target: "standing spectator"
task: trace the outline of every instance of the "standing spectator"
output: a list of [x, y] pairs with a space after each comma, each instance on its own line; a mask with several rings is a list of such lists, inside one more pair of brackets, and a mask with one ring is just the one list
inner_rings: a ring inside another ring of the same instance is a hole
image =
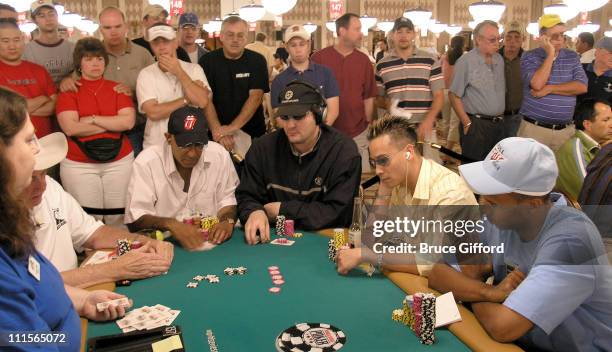
[[[105, 69], [104, 79], [122, 83], [114, 88], [119, 92], [129, 93], [135, 106], [137, 106], [136, 95], [136, 89], [137, 77], [142, 69], [154, 63], [154, 59], [146, 49], [129, 41], [126, 36], [128, 29], [123, 12], [116, 7], [107, 7], [99, 13], [100, 31], [104, 39], [103, 43], [108, 56], [109, 62]], [[136, 111], [136, 122], [134, 127], [126, 133], [129, 139], [136, 157], [142, 149], [146, 116]], [[78, 89], [77, 82], [70, 76], [61, 81], [60, 91], [71, 91], [76, 92]]]
[[592, 99], [585, 99], [582, 103], [577, 106], [574, 118], [577, 130], [574, 136], [567, 140], [559, 149], [556, 153], [556, 157], [559, 170], [559, 176], [557, 180], [557, 187], [567, 195], [569, 195], [573, 200], [577, 199], [585, 177], [587, 173], [586, 167], [594, 158], [605, 142], [612, 139], [612, 112], [608, 101], [599, 101]]
[[273, 55], [274, 59], [274, 63], [272, 67], [272, 72], [270, 76], [270, 82], [271, 82], [281, 73], [288, 68], [287, 62], [279, 55], [277, 54]]
[[184, 106], [191, 105], [203, 108], [209, 105], [209, 87], [207, 79], [202, 69], [196, 64], [185, 62], [176, 57], [176, 50], [178, 43], [175, 30], [170, 26], [164, 23], [159, 23], [150, 27], [148, 31], [148, 37], [158, 62], [144, 68], [138, 76], [136, 89], [139, 107], [139, 111], [145, 114], [147, 118], [145, 129], [143, 145], [144, 150], [150, 146], [164, 143], [165, 139], [164, 135], [167, 131], [168, 119], [172, 112]]
[[442, 107], [444, 100], [444, 79], [439, 60], [429, 52], [417, 49], [414, 45], [415, 31], [414, 26], [410, 19], [402, 17], [396, 19], [392, 31], [392, 36], [395, 47], [386, 57], [382, 58], [376, 66], [376, 81], [380, 96], [385, 98], [387, 108], [389, 108], [389, 100], [398, 100], [397, 108], [411, 113], [410, 121], [412, 126], [417, 132], [420, 140], [431, 140], [433, 127]]
[[271, 68], [274, 63], [274, 54], [271, 49], [266, 44], [265, 46], [265, 41], [267, 37], [265, 33], [259, 32], [256, 35], [254, 42], [246, 45], [245, 48], [256, 52], [260, 54], [265, 58], [269, 73], [271, 73]]
[[[142, 24], [144, 28], [145, 36], [133, 39], [132, 42], [141, 46], [145, 48], [149, 51], [151, 55], [155, 56], [155, 55], [150, 43], [151, 39], [146, 36], [150, 27], [158, 23], [165, 23], [167, 18], [169, 14], [162, 6], [157, 4], [153, 4], [146, 7], [143, 12], [143, 19]], [[176, 50], [176, 57], [180, 60], [187, 62], [191, 62], [188, 54], [183, 48], [179, 46]]]
[[24, 48], [23, 34], [14, 20], [0, 19], [0, 85], [10, 89], [26, 97], [28, 113], [36, 131], [36, 135], [40, 138], [53, 132], [56, 128], [54, 115], [57, 95], [55, 86], [49, 73], [41, 66], [21, 59]]
[[605, 100], [612, 104], [612, 38], [608, 37], [603, 37], [595, 44], [595, 58], [593, 62], [586, 65], [585, 70], [588, 81], [588, 90], [586, 94], [578, 96], [578, 102], [588, 97]]
[[18, 19], [18, 15], [16, 11], [12, 6], [2, 3], [0, 3], [0, 19], [14, 19], [15, 21]]
[[179, 17], [178, 32], [180, 40], [179, 43], [180, 47], [186, 51], [189, 57], [191, 63], [198, 63], [202, 56], [204, 56], [208, 51], [195, 42], [199, 38], [200, 30], [199, 20], [197, 15], [191, 12], [188, 13], [184, 13]]
[[290, 55], [290, 66], [284, 71], [278, 75], [272, 83], [271, 92], [271, 104], [273, 108], [277, 108], [280, 104], [280, 92], [291, 82], [297, 80], [301, 80], [309, 83], [319, 90], [325, 99], [327, 106], [326, 117], [324, 123], [331, 126], [338, 116], [339, 106], [339, 96], [340, 92], [335, 78], [330, 69], [309, 60], [309, 53], [311, 45], [310, 34], [301, 26], [295, 25], [287, 28], [284, 37], [287, 49]]
[[[454, 75], [454, 66], [458, 59], [463, 55], [464, 51], [465, 39], [461, 36], [456, 36], [451, 38], [450, 47], [446, 54], [441, 57], [441, 65], [445, 83], [445, 99], [444, 106], [442, 110], [443, 117], [441, 125], [439, 130], [442, 132], [442, 141], [446, 143], [446, 147], [452, 150], [458, 149], [459, 139], [459, 118], [450, 104], [449, 91]], [[440, 156], [450, 162], [450, 160], [442, 155]]]
[[385, 38], [381, 38], [376, 42], [376, 46], [373, 55], [375, 59], [376, 63], [377, 63], [386, 55], [388, 51], [388, 47], [387, 42]]
[[264, 93], [269, 92], [268, 70], [265, 58], [261, 55], [245, 48], [248, 31], [248, 24], [238, 16], [231, 16], [223, 21], [220, 36], [223, 47], [207, 54], [199, 62], [208, 77], [213, 94], [213, 103], [206, 112], [207, 118], [214, 141], [220, 143], [229, 151], [234, 149], [234, 136], [237, 131], [241, 130], [253, 138], [263, 135], [266, 129], [262, 103]]
[[276, 49], [275, 54], [282, 58], [285, 63], [287, 62], [289, 55], [285, 47], [285, 42], [283, 41], [281, 41], [279, 47]]
[[503, 115], [505, 103], [505, 93], [504, 60], [498, 52], [499, 46], [499, 30], [496, 22], [485, 20], [477, 25], [474, 31], [476, 47], [464, 55], [456, 62], [454, 75], [449, 94], [452, 106], [461, 121], [460, 140], [463, 155], [474, 160], [483, 160], [494, 145], [504, 138], [505, 133], [503, 119]]
[[521, 71], [524, 89], [523, 100], [520, 113], [523, 117], [517, 135], [521, 137], [532, 138], [549, 147], [555, 151], [576, 132], [572, 121], [576, 100], [576, 96], [587, 92], [587, 78], [576, 53], [564, 48], [566, 27], [558, 15], [543, 15], [538, 22], [540, 29], [540, 47], [524, 53], [521, 59]]
[[356, 143], [362, 159], [362, 172], [369, 172], [370, 168], [368, 163], [369, 157], [368, 151], [367, 128], [372, 119], [374, 111], [374, 99], [377, 95], [377, 90], [373, 67], [368, 57], [357, 49], [360, 45], [363, 37], [359, 16], [352, 13], [346, 13], [335, 21], [338, 40], [336, 44], [318, 51], [312, 55], [312, 61], [329, 67], [334, 74], [340, 88], [340, 103], [339, 116], [332, 126], [352, 138]]
[[576, 50], [580, 56], [580, 60], [581, 64], [587, 64], [592, 63], [595, 57], [595, 53], [594, 44], [595, 42], [593, 34], [588, 32], [583, 32], [578, 35], [576, 46]]
[[518, 21], [512, 21], [505, 28], [503, 40], [504, 45], [500, 48], [499, 53], [503, 57], [504, 61], [505, 81], [506, 85], [505, 102], [504, 121], [507, 137], [512, 137], [516, 136], [522, 118], [519, 112], [522, 103], [523, 93], [523, 89], [521, 77], [521, 72], [520, 61], [523, 54], [522, 44], [525, 38], [522, 26]]
[[73, 68], [72, 56], [74, 48], [74, 44], [67, 40], [61, 38], [58, 30], [59, 24], [58, 19], [58, 15], [54, 7], [52, 0], [37, 0], [31, 4], [31, 18], [38, 28], [39, 33], [37, 37], [26, 45], [23, 55], [23, 59], [44, 66], [51, 76], [55, 85], [58, 86], [61, 80], [72, 72]]
[[[76, 45], [74, 53], [75, 70], [80, 73], [80, 86], [77, 92], [64, 92], [59, 95], [57, 105], [58, 123], [68, 137], [69, 148], [67, 158], [60, 163], [60, 175], [65, 188], [82, 206], [97, 209], [108, 209], [123, 208], [125, 204], [127, 187], [134, 158], [130, 142], [124, 133], [133, 127], [135, 120], [135, 113], [131, 98], [127, 95], [116, 92], [114, 88], [117, 83], [103, 78], [105, 67], [108, 63], [108, 55], [101, 41], [92, 37], [79, 40]], [[122, 225], [122, 216], [104, 216], [107, 224]]]

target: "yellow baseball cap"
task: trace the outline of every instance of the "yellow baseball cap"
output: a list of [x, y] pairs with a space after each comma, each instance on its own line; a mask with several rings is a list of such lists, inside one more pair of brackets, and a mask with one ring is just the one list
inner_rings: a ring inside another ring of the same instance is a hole
[[552, 14], [546, 14], [544, 15], [543, 15], [539, 18], [538, 23], [539, 28], [544, 28], [548, 29], [560, 24], [564, 24], [564, 23], [559, 16], [560, 15]]

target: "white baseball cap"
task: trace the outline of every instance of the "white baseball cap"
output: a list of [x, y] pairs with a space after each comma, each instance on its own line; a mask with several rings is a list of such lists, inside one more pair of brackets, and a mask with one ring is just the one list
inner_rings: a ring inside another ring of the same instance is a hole
[[542, 196], [550, 193], [555, 186], [558, 174], [558, 169], [554, 153], [550, 148], [530, 138], [512, 137], [503, 140], [496, 144], [483, 161], [463, 165], [459, 166], [460, 174], [475, 193], [483, 195], [493, 195], [515, 193], [532, 196]]
[[62, 161], [67, 156], [68, 146], [66, 138], [64, 134], [60, 132], [54, 132], [39, 139], [40, 151], [36, 154], [34, 170], [36, 171], [40, 171], [48, 169]]
[[284, 42], [287, 43], [293, 38], [295, 37], [299, 37], [305, 40], [310, 40], [311, 36], [310, 35], [303, 26], [299, 25], [292, 25], [286, 29], [284, 36]]
[[172, 40], [176, 38], [176, 32], [171, 26], [167, 25], [155, 25], [151, 27], [150, 27], [147, 32], [148, 36], [148, 41], [152, 41], [156, 39], [157, 38], [162, 37], [168, 40]]

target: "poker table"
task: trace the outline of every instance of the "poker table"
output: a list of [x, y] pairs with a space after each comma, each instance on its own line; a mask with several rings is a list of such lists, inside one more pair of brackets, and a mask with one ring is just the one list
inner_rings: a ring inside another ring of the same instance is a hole
[[[173, 324], [181, 326], [186, 351], [209, 351], [206, 333], [209, 328], [214, 334], [219, 351], [274, 351], [275, 340], [279, 333], [290, 326], [303, 322], [328, 323], [340, 329], [348, 336], [343, 351], [467, 351], [471, 350], [521, 351], [516, 346], [496, 343], [488, 337], [470, 312], [460, 306], [463, 322], [451, 324], [449, 328], [436, 329], [436, 342], [431, 346], [422, 345], [410, 329], [390, 319], [392, 310], [400, 307], [406, 293], [431, 291], [427, 287], [425, 279], [402, 273], [375, 274], [371, 277], [356, 269], [347, 276], [338, 275], [332, 262], [328, 260], [327, 247], [328, 238], [320, 234], [306, 232], [293, 246], [262, 245], [250, 246], [245, 244], [243, 231], [235, 229], [232, 239], [210, 251], [200, 252], [189, 252], [176, 245], [173, 265], [166, 275], [134, 282], [129, 286], [116, 288], [117, 292], [129, 296], [134, 302], [134, 308], [159, 304], [182, 311]], [[83, 321], [83, 338], [122, 333], [115, 322], [100, 323]], [[285, 281], [277, 295], [267, 290], [273, 286], [268, 270], [268, 266], [278, 266]], [[220, 276], [220, 283], [201, 282], [197, 288], [187, 288], [186, 284], [195, 276], [213, 274]], [[223, 274], [225, 267], [247, 267], [245, 276]]]

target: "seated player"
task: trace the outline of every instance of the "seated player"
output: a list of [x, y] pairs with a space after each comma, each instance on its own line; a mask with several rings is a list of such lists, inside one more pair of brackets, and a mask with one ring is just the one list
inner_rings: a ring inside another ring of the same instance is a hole
[[[581, 212], [569, 207], [553, 206], [550, 196], [558, 173], [554, 155], [551, 149], [532, 139], [514, 137], [501, 140], [483, 161], [459, 166], [460, 173], [474, 192], [481, 195], [480, 202], [488, 221], [482, 236], [487, 247], [503, 245], [503, 251], [496, 251], [481, 264], [480, 275], [473, 277], [463, 274], [464, 264], [452, 263], [456, 270], [445, 264], [436, 264], [429, 278], [429, 286], [442, 292], [452, 291], [457, 301], [472, 302], [473, 313], [493, 339], [502, 342], [515, 341], [528, 350], [573, 351], [604, 351], [612, 345], [612, 268], [608, 262], [600, 235], [591, 221]], [[490, 275], [494, 275], [494, 286], [485, 285], [482, 280]]]
[[349, 227], [351, 219], [353, 200], [358, 193], [361, 170], [361, 159], [354, 142], [334, 129], [324, 124], [325, 100], [317, 89], [303, 81], [295, 81], [288, 84], [280, 93], [280, 104], [278, 108], [277, 121], [282, 129], [264, 136], [254, 141], [245, 159], [241, 176], [241, 182], [236, 192], [239, 205], [239, 218], [245, 226], [246, 241], [250, 244], [256, 244], [258, 231], [261, 241], [266, 242], [270, 240], [269, 222], [282, 215], [295, 221], [296, 228], [307, 230], [316, 230], [333, 227]]
[[129, 185], [125, 221], [132, 230], [153, 229], [168, 231], [187, 249], [196, 249], [204, 244], [204, 237], [196, 226], [186, 224], [176, 219], [188, 212], [197, 212], [207, 216], [216, 216], [219, 221], [209, 233], [210, 242], [218, 245], [231, 237], [236, 217], [236, 199], [234, 193], [239, 180], [229, 154], [219, 143], [208, 141], [206, 121], [201, 109], [190, 107], [183, 107], [171, 113], [168, 123], [165, 143], [151, 146], [143, 151], [135, 160]]
[[[129, 279], [140, 279], [159, 275], [169, 270], [173, 256], [173, 247], [170, 243], [153, 240], [145, 236], [130, 233], [124, 230], [105, 225], [84, 212], [80, 205], [54, 180], [46, 175], [48, 169], [59, 163], [67, 154], [67, 144], [65, 136], [60, 133], [54, 133], [40, 139], [41, 150], [37, 155], [31, 184], [22, 192], [22, 197], [31, 209], [32, 215], [36, 225], [35, 241], [36, 249], [46, 256], [61, 274], [65, 284], [79, 287], [86, 287], [101, 283]], [[75, 251], [81, 252], [85, 249], [104, 249], [115, 248], [119, 239], [137, 240], [145, 245], [107, 263], [89, 265], [79, 269]]]
[[592, 161], [606, 141], [612, 139], [612, 111], [608, 102], [603, 100], [595, 100], [588, 97], [578, 105], [574, 114], [574, 118], [576, 129], [574, 136], [564, 143], [556, 153], [556, 157], [559, 170], [559, 176], [557, 180], [557, 187], [575, 200], [577, 199], [585, 177], [587, 173], [587, 165]]
[[[370, 162], [372, 168], [380, 178], [380, 184], [374, 204], [379, 213], [393, 206], [395, 212], [401, 212], [400, 216], [407, 216], [404, 210], [409, 211], [420, 207], [411, 206], [421, 206], [422, 213], [427, 212], [428, 217], [441, 216], [443, 210], [445, 218], [457, 217], [464, 211], [469, 211], [471, 207], [461, 207], [477, 205], [474, 195], [460, 176], [431, 160], [423, 157], [420, 147], [417, 143], [417, 135], [410, 120], [402, 117], [394, 116], [376, 120], [370, 125], [368, 134]], [[337, 257], [337, 268], [339, 273], [346, 274], [362, 262], [370, 262], [394, 271], [400, 271], [427, 276], [431, 268], [427, 258], [419, 258], [417, 265], [405, 263], [416, 262], [400, 254], [396, 256], [388, 254], [383, 257], [375, 254], [369, 248], [365, 247], [340, 250]]]

